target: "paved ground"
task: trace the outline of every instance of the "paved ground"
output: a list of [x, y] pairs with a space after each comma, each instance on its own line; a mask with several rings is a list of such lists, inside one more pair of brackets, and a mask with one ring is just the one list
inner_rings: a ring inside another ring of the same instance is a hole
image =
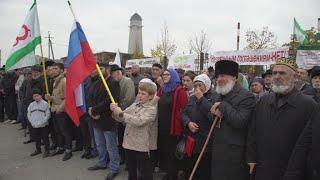
[[[107, 174], [107, 170], [101, 170], [92, 172], [87, 170], [88, 167], [95, 164], [96, 159], [86, 160], [80, 158], [82, 152], [73, 153], [74, 157], [64, 163], [62, 160], [62, 155], [43, 159], [41, 154], [35, 157], [28, 156], [35, 150], [35, 146], [33, 143], [24, 145], [22, 141], [26, 140], [23, 136], [23, 131], [19, 131], [19, 125], [0, 123], [0, 180], [71, 180], [103, 180]], [[123, 166], [119, 176], [114, 179], [118, 180], [124, 180], [128, 178]]]

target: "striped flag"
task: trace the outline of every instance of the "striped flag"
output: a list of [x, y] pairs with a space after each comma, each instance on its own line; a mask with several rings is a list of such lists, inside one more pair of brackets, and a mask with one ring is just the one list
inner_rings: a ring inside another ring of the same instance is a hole
[[19, 35], [15, 38], [14, 43], [5, 65], [5, 70], [7, 71], [20, 68], [34, 65], [36, 63], [35, 56], [35, 52], [34, 52], [37, 45], [41, 43], [41, 39], [39, 22], [36, 2], [35, 0], [34, 2], [30, 8], [26, 17], [24, 23], [21, 27], [21, 29]]
[[79, 127], [79, 119], [83, 113], [85, 109], [85, 103], [83, 83], [86, 78], [96, 69], [96, 59], [92, 52], [88, 42], [80, 24], [81, 23], [75, 22], [72, 29], [69, 40], [69, 45], [67, 61], [66, 87], [66, 111], [75, 124]]

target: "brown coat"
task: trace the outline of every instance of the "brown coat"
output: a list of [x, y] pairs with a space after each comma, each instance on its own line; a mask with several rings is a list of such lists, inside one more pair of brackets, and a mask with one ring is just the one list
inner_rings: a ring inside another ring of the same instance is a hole
[[53, 85], [53, 89], [52, 96], [51, 95], [50, 101], [52, 102], [51, 111], [54, 112], [60, 113], [61, 112], [65, 112], [65, 102], [66, 84], [66, 79], [63, 74], [61, 74], [57, 77], [56, 77]]
[[[153, 100], [144, 104], [134, 103], [123, 111], [123, 116], [122, 118], [117, 115], [115, 115], [116, 120], [123, 122], [126, 126], [124, 136], [123, 147], [126, 149], [142, 152], [149, 152], [150, 148], [151, 134], [150, 130], [151, 130], [150, 126], [155, 122], [157, 113], [157, 102]], [[152, 144], [154, 145], [154, 141]]]

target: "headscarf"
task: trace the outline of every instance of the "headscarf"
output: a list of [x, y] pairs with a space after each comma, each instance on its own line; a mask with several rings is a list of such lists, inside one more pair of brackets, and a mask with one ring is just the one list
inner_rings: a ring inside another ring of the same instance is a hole
[[194, 78], [194, 82], [199, 81], [203, 83], [204, 83], [204, 84], [206, 88], [206, 93], [211, 87], [211, 81], [209, 77], [205, 74], [201, 74], [199, 75]]
[[164, 84], [164, 86], [162, 90], [163, 93], [166, 93], [174, 91], [175, 89], [180, 83], [181, 82], [178, 74], [174, 69], [170, 68], [169, 68], [165, 71], [168, 71], [170, 74], [170, 78], [169, 82]]

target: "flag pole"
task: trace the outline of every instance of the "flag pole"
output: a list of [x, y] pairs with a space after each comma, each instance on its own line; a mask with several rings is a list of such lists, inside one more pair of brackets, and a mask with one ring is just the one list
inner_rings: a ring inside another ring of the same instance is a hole
[[[47, 76], [45, 66], [44, 55], [43, 55], [42, 40], [40, 43], [40, 48], [41, 58], [40, 58], [42, 63], [42, 67], [44, 79], [45, 85], [46, 94], [50, 95], [49, 92], [48, 84], [47, 80]], [[35, 14], [37, 14], [37, 18], [39, 19], [38, 12]], [[48, 101], [48, 104], [50, 104], [50, 101]], [[36, 3], [36, 0], [35, 1]], [[37, 4], [36, 5], [37, 7]], [[40, 30], [40, 27], [39, 28]]]
[[[96, 64], [96, 68], [98, 72], [100, 78], [109, 96], [112, 103], [115, 103], [115, 101], [109, 88], [103, 75], [98, 64]], [[76, 22], [77, 20], [74, 12], [70, 1], [68, 0], [68, 4], [72, 14], [75, 20]]]

